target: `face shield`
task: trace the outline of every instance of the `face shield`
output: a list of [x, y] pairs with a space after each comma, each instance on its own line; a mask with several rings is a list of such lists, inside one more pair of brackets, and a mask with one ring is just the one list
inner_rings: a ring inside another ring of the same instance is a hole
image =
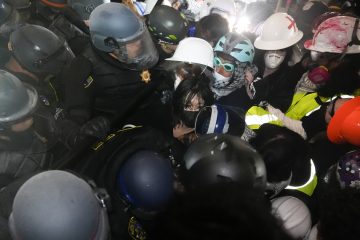
[[113, 52], [118, 59], [120, 61], [129, 65], [131, 69], [142, 70], [148, 69], [156, 65], [159, 59], [159, 55], [148, 31], [145, 27], [142, 34], [134, 39], [129, 41], [117, 41], [117, 46]]
[[75, 58], [74, 54], [68, 45], [67, 42], [64, 42], [63, 46], [62, 46], [56, 51], [52, 54], [46, 58], [35, 62], [34, 64], [39, 66], [39, 71], [42, 72], [49, 73], [55, 76], [56, 75], [60, 74], [63, 69], [71, 62], [71, 60]]
[[9, 38], [10, 33], [17, 29], [19, 27], [23, 24], [23, 21], [22, 21], [19, 13], [15, 10], [13, 10], [7, 21], [3, 23], [0, 27], [0, 34], [2, 37]]

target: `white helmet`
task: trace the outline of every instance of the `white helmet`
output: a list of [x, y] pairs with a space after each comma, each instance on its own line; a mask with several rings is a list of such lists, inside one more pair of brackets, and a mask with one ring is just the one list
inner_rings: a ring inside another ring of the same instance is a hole
[[272, 200], [272, 208], [273, 214], [277, 217], [282, 220], [284, 229], [295, 239], [305, 239], [309, 235], [311, 228], [312, 223], [311, 222], [311, 215], [309, 210], [307, 206], [300, 200], [294, 197], [290, 196], [285, 196], [277, 198]]
[[312, 40], [308, 40], [303, 44], [306, 49], [320, 52], [339, 53], [343, 53], [344, 51], [348, 54], [360, 53], [360, 41], [359, 20], [353, 17], [347, 16], [334, 16], [336, 17], [329, 18], [322, 22], [317, 28], [315, 32]]
[[164, 59], [170, 61], [176, 61], [201, 64], [211, 68], [213, 68], [213, 62], [214, 56], [213, 49], [210, 44], [206, 41], [202, 39], [193, 37], [189, 37], [180, 41], [178, 46], [175, 51], [174, 55], [170, 58]]
[[291, 16], [286, 13], [281, 13], [279, 12], [272, 15], [264, 22], [263, 26], [262, 31], [259, 37], [255, 40], [254, 45], [256, 48], [264, 50], [274, 50], [283, 49], [291, 46], [297, 43], [303, 36], [303, 32], [298, 29], [295, 20]]

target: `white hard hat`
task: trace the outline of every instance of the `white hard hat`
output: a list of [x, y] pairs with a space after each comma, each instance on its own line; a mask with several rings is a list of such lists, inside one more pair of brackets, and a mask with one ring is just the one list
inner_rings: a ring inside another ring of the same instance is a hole
[[202, 39], [193, 37], [189, 37], [180, 41], [178, 46], [175, 51], [174, 55], [170, 58], [164, 59], [170, 61], [178, 61], [190, 63], [195, 63], [204, 65], [213, 68], [214, 55], [213, 50], [210, 44], [206, 41]]
[[[339, 53], [344, 52], [348, 54], [360, 53], [360, 44], [359, 40], [360, 36], [359, 26], [356, 18], [348, 16], [336, 16], [327, 19], [320, 24], [315, 31], [314, 36], [312, 40], [308, 40], [303, 44], [306, 49], [320, 52]], [[352, 42], [354, 44], [348, 44]]]
[[295, 20], [291, 16], [286, 13], [279, 13], [281, 12], [272, 14], [264, 23], [263, 26], [262, 31], [259, 37], [255, 40], [254, 45], [256, 48], [264, 50], [274, 50], [283, 49], [291, 46], [297, 43], [303, 36], [303, 32], [298, 29]]
[[284, 196], [282, 197], [276, 198], [272, 200], [272, 210], [274, 215], [282, 220], [284, 229], [295, 239], [302, 239], [308, 236], [310, 232], [312, 223], [311, 220], [311, 215], [309, 210], [307, 206], [300, 200], [294, 197], [290, 196]]

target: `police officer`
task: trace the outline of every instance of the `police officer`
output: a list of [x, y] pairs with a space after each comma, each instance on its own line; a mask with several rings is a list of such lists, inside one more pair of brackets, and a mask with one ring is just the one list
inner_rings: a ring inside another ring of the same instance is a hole
[[181, 157], [182, 151], [181, 146], [177, 146], [173, 139], [163, 134], [158, 130], [149, 127], [131, 126], [124, 128], [110, 134], [111, 137], [94, 145], [93, 149], [86, 155], [82, 154], [82, 160], [77, 159], [77, 164], [64, 167], [70, 167], [76, 171], [95, 180], [99, 186], [107, 189], [111, 198], [112, 210], [109, 215], [113, 239], [148, 239], [155, 218], [165, 207], [174, 194], [175, 173], [178, 160], [183, 158]]
[[[11, 53], [11, 59], [6, 63], [5, 68], [14, 74], [24, 82], [28, 83], [35, 87], [39, 94], [39, 98], [45, 107], [49, 108], [57, 119], [62, 115], [74, 115], [72, 119], [81, 124], [89, 120], [90, 114], [89, 109], [90, 101], [89, 96], [91, 89], [91, 76], [90, 78], [91, 64], [85, 58], [75, 58], [73, 53], [66, 42], [60, 38], [51, 31], [43, 27], [34, 25], [26, 25], [13, 32], [10, 37], [9, 45]], [[70, 114], [64, 114], [65, 109]]]
[[0, 121], [0, 154], [1, 170], [0, 178], [1, 188], [5, 187], [10, 183], [18, 178], [35, 171], [54, 167], [62, 161], [74, 146], [80, 142], [86, 136], [96, 136], [100, 138], [107, 134], [108, 126], [108, 122], [104, 119], [98, 119], [92, 120], [80, 127], [68, 121], [56, 122], [51, 114], [50, 114], [38, 104], [38, 94], [34, 88], [30, 85], [22, 82], [15, 76], [1, 69], [0, 74], [0, 110], [1, 114]]
[[90, 16], [90, 23], [91, 45], [83, 54], [90, 59], [93, 64], [94, 92], [94, 105], [95, 115], [101, 114], [105, 114], [113, 119], [121, 115], [129, 115], [129, 113], [124, 113], [131, 102], [139, 100], [138, 107], [140, 106], [141, 110], [136, 112], [137, 115], [143, 115], [138, 118], [142, 124], [149, 123], [151, 119], [158, 123], [163, 118], [156, 114], [164, 115], [165, 111], [158, 111], [161, 107], [155, 107], [148, 111], [145, 109], [154, 101], [159, 102], [157, 97], [152, 96], [157, 85], [160, 73], [152, 70], [146, 71], [155, 66], [158, 61], [158, 53], [144, 22], [138, 17], [127, 7], [123, 4], [117, 3], [107, 3], [99, 6], [94, 10]]
[[22, 239], [26, 240], [35, 239], [41, 240], [50, 239], [84, 239], [105, 240], [110, 239], [110, 234], [108, 220], [104, 198], [107, 194], [103, 190], [99, 189], [92, 183], [84, 180], [73, 174], [63, 171], [54, 170], [42, 172], [36, 175], [27, 180], [20, 188], [16, 194], [12, 206], [12, 212], [9, 219], [9, 229], [13, 239]]

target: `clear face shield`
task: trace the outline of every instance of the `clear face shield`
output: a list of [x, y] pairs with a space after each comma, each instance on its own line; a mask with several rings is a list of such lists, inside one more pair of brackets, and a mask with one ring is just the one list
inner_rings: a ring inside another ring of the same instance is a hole
[[66, 41], [65, 41], [62, 47], [61, 47], [55, 52], [51, 55], [45, 59], [41, 59], [39, 64], [43, 65], [42, 66], [41, 69], [45, 72], [55, 75], [56, 75], [60, 74], [63, 69], [76, 57], [68, 45]]
[[157, 63], [159, 59], [159, 55], [150, 35], [150, 34], [146, 28], [143, 33], [138, 37], [133, 40], [124, 42], [118, 42], [118, 47], [113, 52], [118, 59], [120, 61], [129, 65], [131, 69], [139, 70], [143, 70], [148, 69], [154, 67]]

